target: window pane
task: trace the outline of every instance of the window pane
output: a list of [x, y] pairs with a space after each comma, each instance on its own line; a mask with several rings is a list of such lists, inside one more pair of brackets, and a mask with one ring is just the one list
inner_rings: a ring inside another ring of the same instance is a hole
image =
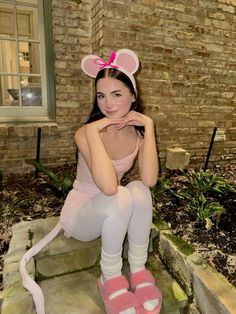
[[4, 75], [0, 76], [0, 106], [19, 106], [19, 104], [18, 97], [19, 99], [18, 90], [18, 77], [16, 76], [2, 76]]
[[18, 4], [17, 9], [17, 30], [19, 38], [24, 38], [37, 40], [39, 39], [38, 12], [37, 7], [33, 7], [19, 6]]
[[32, 77], [22, 76], [21, 79], [21, 88], [22, 102], [22, 106], [42, 106], [41, 84], [41, 79], [38, 77]]
[[29, 43], [29, 57], [30, 69], [30, 73], [35, 74], [40, 74], [40, 61], [39, 44], [37, 43]]
[[16, 56], [16, 43], [15, 41], [5, 40], [0, 40], [0, 72], [8, 73], [12, 73], [16, 74], [18, 72], [18, 68]]
[[9, 37], [15, 36], [15, 26], [14, 11], [14, 7], [12, 4], [0, 3], [0, 36], [4, 36]]
[[19, 56], [20, 73], [40, 74], [40, 65], [39, 48], [39, 44], [37, 43], [23, 42], [19, 42]]
[[30, 69], [29, 54], [29, 43], [27, 42], [19, 42], [19, 51], [18, 55], [19, 63], [20, 73], [30, 73]]

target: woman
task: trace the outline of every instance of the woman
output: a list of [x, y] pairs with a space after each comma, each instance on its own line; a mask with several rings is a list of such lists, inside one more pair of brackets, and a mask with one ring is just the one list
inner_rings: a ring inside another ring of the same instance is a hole
[[[65, 231], [67, 235], [82, 241], [91, 241], [101, 236], [102, 245], [101, 252], [101, 276], [98, 281], [99, 290], [108, 314], [160, 313], [162, 297], [160, 291], [155, 285], [155, 281], [150, 272], [145, 269], [152, 216], [152, 201], [149, 187], [156, 185], [158, 173], [158, 164], [153, 121], [142, 113], [135, 81], [133, 74], [137, 71], [139, 64], [138, 58], [131, 50], [123, 49], [116, 53], [112, 52], [107, 63], [95, 55], [85, 56], [81, 63], [82, 70], [90, 76], [95, 77], [95, 98], [92, 111], [87, 123], [78, 129], [75, 135], [75, 140], [78, 150], [78, 159], [77, 176], [72, 189], [69, 193], [62, 210], [60, 220], [60, 225]], [[128, 171], [132, 166], [137, 155], [141, 181], [134, 181], [123, 187], [119, 183], [124, 173]], [[124, 239], [127, 233], [129, 246], [128, 253], [128, 259], [130, 267], [130, 292], [128, 282], [121, 272], [122, 266], [122, 251]]]

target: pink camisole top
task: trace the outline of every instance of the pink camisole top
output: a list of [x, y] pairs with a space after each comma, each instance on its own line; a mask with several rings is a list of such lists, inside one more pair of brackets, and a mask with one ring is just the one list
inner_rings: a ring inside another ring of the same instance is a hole
[[[86, 162], [82, 154], [79, 152], [78, 156], [77, 175], [73, 185], [73, 188], [77, 190], [77, 191], [94, 194], [101, 192], [97, 186], [96, 186]], [[139, 147], [139, 137], [136, 144], [136, 146], [133, 152], [127, 156], [121, 159], [117, 160], [112, 160], [112, 162], [116, 171], [119, 182], [123, 176], [132, 166], [134, 162], [134, 160], [137, 155]]]

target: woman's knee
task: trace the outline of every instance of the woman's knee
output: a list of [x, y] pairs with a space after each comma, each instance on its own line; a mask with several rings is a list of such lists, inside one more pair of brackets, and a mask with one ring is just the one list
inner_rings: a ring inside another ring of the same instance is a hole
[[132, 214], [133, 201], [132, 196], [130, 192], [126, 187], [120, 186], [119, 185], [116, 195], [116, 204], [115, 208], [116, 208], [115, 212], [122, 216], [126, 216], [126, 217], [130, 218]]
[[146, 212], [150, 210], [151, 212], [152, 210], [152, 199], [150, 189], [146, 186], [140, 181], [132, 181], [125, 187], [129, 190], [133, 200], [133, 204], [134, 206], [133, 210], [136, 211]]
[[151, 197], [150, 189], [139, 180], [135, 180], [137, 181], [132, 181], [126, 185], [126, 187], [130, 192], [132, 196], [132, 198], [136, 197], [141, 198], [146, 200], [146, 199]]

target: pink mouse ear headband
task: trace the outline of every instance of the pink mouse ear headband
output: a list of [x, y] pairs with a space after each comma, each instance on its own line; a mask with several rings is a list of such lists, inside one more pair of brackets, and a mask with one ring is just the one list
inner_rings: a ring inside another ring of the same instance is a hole
[[131, 81], [136, 91], [136, 85], [135, 80], [133, 74], [138, 70], [139, 66], [139, 61], [137, 55], [132, 51], [128, 49], [122, 49], [111, 53], [107, 62], [95, 55], [88, 55], [83, 58], [81, 62], [81, 67], [84, 72], [91, 77], [95, 78], [100, 70], [106, 68], [113, 68], [117, 69], [127, 75]]

